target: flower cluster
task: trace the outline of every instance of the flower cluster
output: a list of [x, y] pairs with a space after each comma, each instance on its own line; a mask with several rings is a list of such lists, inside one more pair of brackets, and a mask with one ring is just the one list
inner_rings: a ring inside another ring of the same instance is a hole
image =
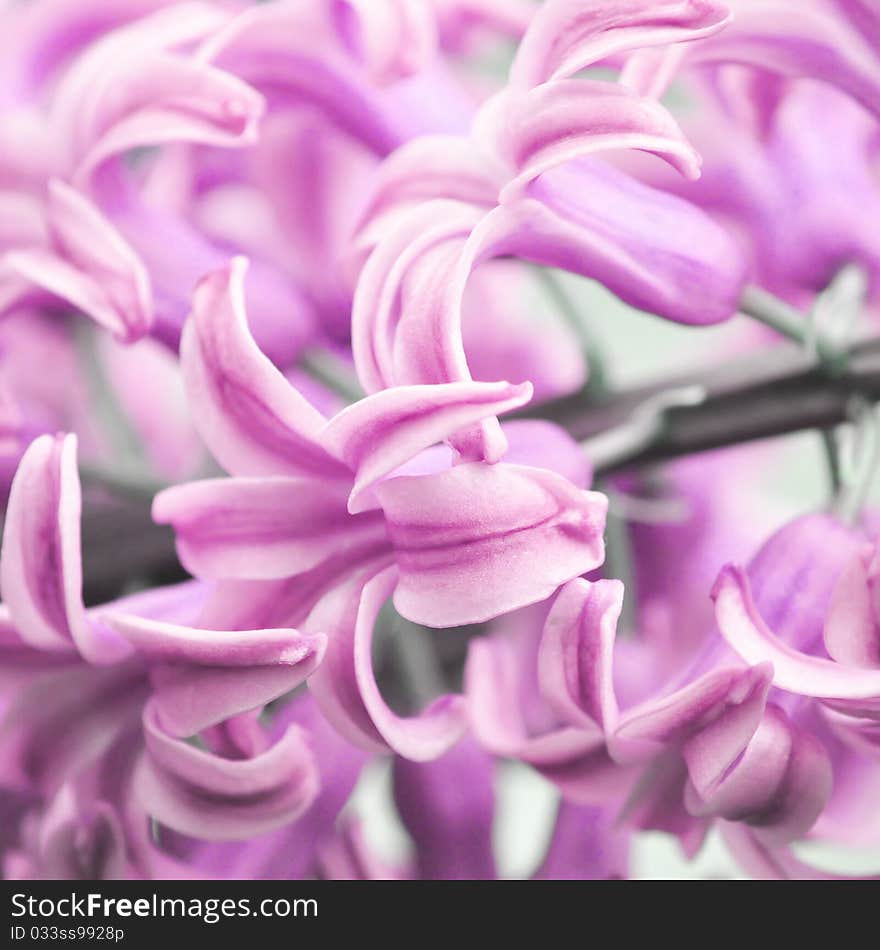
[[[770, 877], [833, 877], [804, 851], [811, 841], [880, 846], [880, 522], [866, 501], [877, 468], [876, 369], [862, 370], [846, 324], [873, 319], [880, 283], [880, 11], [870, 0], [59, 0], [28, 0], [0, 11], [0, 489], [5, 502], [0, 580], [0, 868], [14, 878], [485, 878], [509, 875], [496, 847], [500, 789], [526, 769], [546, 780], [559, 804], [530, 873], [537, 878], [626, 878], [645, 831], [669, 833], [692, 859], [715, 829], [744, 873]], [[826, 511], [775, 498], [766, 482], [787, 463], [778, 446], [746, 445], [772, 431], [821, 428], [836, 490]], [[677, 342], [679, 358], [659, 387], [627, 391], [604, 348], [627, 307]], [[406, 833], [403, 853], [386, 853], [358, 790], [386, 777], [381, 790]], [[584, 319], [561, 288], [560, 270], [600, 285], [620, 303]], [[698, 412], [702, 454], [675, 459], [674, 409]], [[738, 377], [727, 381], [725, 354], [705, 352], [699, 328], [728, 322]], [[778, 332], [801, 343], [796, 370], [781, 381], [761, 367], [779, 363]], [[782, 389], [806, 382], [796, 423], [783, 417]]]

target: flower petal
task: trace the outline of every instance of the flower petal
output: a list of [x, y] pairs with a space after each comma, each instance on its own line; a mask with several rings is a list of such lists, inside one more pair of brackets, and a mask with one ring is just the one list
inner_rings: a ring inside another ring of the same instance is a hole
[[264, 109], [263, 97], [239, 78], [203, 62], [170, 51], [176, 46], [199, 40], [229, 18], [229, 13], [199, 4], [186, 4], [142, 19], [109, 34], [89, 49], [64, 76], [53, 98], [50, 121], [58, 141], [65, 144], [67, 169], [74, 184], [86, 185], [105, 161], [135, 148], [175, 142], [190, 142], [218, 146], [235, 146], [254, 142], [257, 122]]
[[[690, 742], [685, 748], [685, 758], [688, 763], [690, 781], [685, 793], [686, 807], [695, 816], [717, 815], [732, 821], [743, 821], [756, 827], [756, 835], [767, 843], [783, 844], [801, 837], [812, 827], [830, 797], [832, 784], [832, 768], [827, 752], [815, 738], [792, 724], [786, 714], [776, 706], [768, 705], [751, 739], [721, 774], [706, 782]], [[702, 733], [693, 740], [704, 751], [708, 745]]]
[[348, 478], [347, 470], [328, 455], [318, 442], [325, 420], [297, 391], [259, 350], [248, 330], [244, 304], [244, 277], [248, 262], [238, 257], [225, 268], [205, 278], [195, 292], [192, 316], [185, 329], [181, 343], [181, 364], [196, 428], [218, 461], [233, 475], [317, 475], [323, 478]]
[[62, 437], [42, 436], [33, 442], [22, 459], [12, 485], [4, 528], [3, 548], [0, 557], [0, 581], [3, 597], [22, 640], [38, 648], [53, 651], [76, 648], [88, 662], [100, 664], [115, 663], [129, 652], [128, 646], [87, 615], [82, 600], [82, 566], [80, 548], [80, 487], [76, 469], [76, 436]]
[[[356, 512], [363, 509], [362, 493], [426, 448], [489, 417], [501, 414], [525, 405], [532, 398], [531, 384], [461, 382], [445, 384], [398, 387], [384, 390], [349, 406], [331, 419], [323, 433], [323, 445], [355, 472], [355, 482], [349, 498], [349, 511]], [[505, 441], [487, 462], [497, 462], [506, 448]]]
[[147, 752], [137, 767], [134, 782], [139, 800], [152, 817], [174, 830], [208, 840], [238, 840], [263, 834], [294, 820], [312, 804], [319, 790], [317, 768], [304, 733], [294, 726], [264, 752], [245, 759], [225, 759], [167, 735], [156, 721], [154, 708], [149, 703], [143, 715]]
[[134, 341], [149, 332], [153, 319], [153, 303], [149, 277], [140, 258], [98, 209], [80, 193], [62, 181], [52, 180], [48, 187], [47, 220], [52, 243], [50, 248], [13, 251], [4, 258], [6, 265], [27, 281], [60, 298], [77, 309], [81, 310], [124, 342]]
[[880, 114], [880, 66], [872, 50], [838, 18], [818, 4], [804, 5], [796, 18], [791, 18], [791, 8], [785, 0], [728, 0], [734, 15], [731, 24], [722, 32], [705, 43], [695, 44], [687, 49], [687, 62], [697, 64], [714, 64], [735, 63], [793, 78], [803, 77], [828, 83], [847, 93], [876, 115]]
[[837, 662], [847, 666], [880, 669], [880, 617], [872, 595], [872, 585], [870, 558], [873, 553], [869, 550], [864, 557], [854, 557], [839, 578], [830, 602], [824, 626], [824, 642], [829, 655]]
[[716, 764], [720, 761], [729, 762], [743, 749], [759, 723], [771, 682], [772, 666], [764, 664], [746, 669], [732, 667], [715, 670], [662, 698], [650, 699], [621, 715], [619, 725], [608, 742], [614, 760], [624, 763], [648, 759], [670, 746], [687, 739], [715, 723], [720, 723], [714, 732], [705, 734], [715, 736], [715, 742], [706, 741], [707, 752]]
[[511, 72], [511, 81], [520, 86], [534, 86], [546, 81], [571, 76], [588, 66], [620, 53], [651, 46], [664, 46], [710, 36], [724, 27], [730, 17], [726, 6], [713, 0], [602, 0], [586, 5], [580, 0], [549, 0], [536, 13], [519, 47]]
[[408, 759], [426, 761], [444, 755], [462, 736], [466, 728], [462, 696], [444, 695], [436, 699], [417, 716], [399, 717], [387, 706], [381, 695], [373, 673], [371, 651], [373, 631], [379, 611], [393, 591], [397, 578], [395, 569], [389, 569], [371, 577], [359, 575], [327, 596], [308, 619], [309, 628], [326, 631], [329, 641], [328, 651], [323, 663], [309, 681], [309, 687], [325, 715], [345, 737], [359, 746], [375, 751], [393, 750]]
[[612, 678], [612, 656], [617, 624], [623, 604], [624, 589], [621, 581], [603, 580], [591, 583], [583, 579], [576, 579], [566, 584], [555, 601], [545, 623], [538, 655], [538, 675], [543, 695], [563, 720], [573, 725], [596, 724], [606, 733], [613, 731], [617, 725], [618, 709]]
[[501, 191], [499, 200], [503, 203], [522, 193], [531, 182], [543, 173], [566, 162], [600, 151], [619, 149], [637, 149], [654, 153], [667, 161], [687, 178], [699, 178], [701, 160], [669, 112], [655, 100], [640, 96], [625, 87], [601, 81], [561, 80], [541, 85], [525, 93], [515, 89], [499, 94], [482, 108], [476, 120], [475, 135], [513, 173]]
[[732, 648], [748, 663], [773, 663], [773, 684], [779, 688], [799, 695], [846, 701], [870, 701], [880, 699], [880, 670], [846, 667], [832, 661], [800, 653], [778, 639], [759, 615], [752, 599], [748, 578], [740, 568], [728, 564], [721, 572], [712, 593], [715, 603], [719, 629]]
[[198, 577], [255, 580], [280, 579], [311, 569], [341, 553], [352, 561], [373, 554], [387, 546], [380, 513], [370, 512], [352, 516], [345, 510], [349, 487], [343, 482], [324, 482], [311, 477], [277, 477], [214, 479], [173, 487], [156, 496], [153, 507], [154, 521], [174, 525], [179, 556], [186, 569]]
[[645, 185], [603, 162], [581, 159], [545, 173], [528, 188], [528, 197], [513, 201], [490, 214], [500, 219], [491, 227], [497, 232], [496, 240], [511, 253], [533, 262], [562, 268], [597, 280], [631, 306], [684, 324], [705, 325], [725, 320], [736, 313], [747, 275], [747, 262], [741, 249], [728, 232], [693, 204]]
[[176, 737], [190, 736], [239, 713], [258, 708], [295, 688], [314, 672], [324, 653], [326, 641], [321, 634], [301, 634], [294, 630], [208, 631], [106, 610], [102, 614], [104, 622], [129, 643], [139, 655], [153, 666], [153, 717], [166, 733]]
[[400, 571], [400, 581], [394, 596], [395, 607], [408, 619], [437, 628], [480, 622], [549, 597], [560, 585], [600, 565], [604, 557], [603, 531], [608, 500], [601, 494], [576, 489], [567, 480], [547, 470], [506, 464], [465, 463], [433, 475], [393, 478], [376, 485], [375, 492], [386, 515], [389, 534]]
[[593, 880], [624, 879], [628, 877], [630, 836], [628, 831], [620, 828], [613, 819], [613, 810], [579, 805], [563, 800], [559, 806], [547, 852], [534, 876], [535, 880]]

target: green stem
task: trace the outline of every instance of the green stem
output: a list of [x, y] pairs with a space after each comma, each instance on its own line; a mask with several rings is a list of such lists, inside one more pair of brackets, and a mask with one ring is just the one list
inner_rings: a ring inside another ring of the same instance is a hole
[[741, 297], [739, 311], [775, 331], [786, 338], [797, 343], [816, 356], [824, 363], [833, 364], [837, 362], [840, 356], [840, 351], [831, 345], [820, 331], [820, 327], [813, 325], [808, 317], [794, 307], [762, 288], [754, 286], [748, 286]]
[[855, 441], [852, 461], [842, 475], [842, 487], [834, 506], [835, 513], [846, 523], [856, 524], [865, 506], [872, 488], [876, 480], [880, 458], [880, 426], [875, 407], [869, 403], [859, 399], [855, 412]]

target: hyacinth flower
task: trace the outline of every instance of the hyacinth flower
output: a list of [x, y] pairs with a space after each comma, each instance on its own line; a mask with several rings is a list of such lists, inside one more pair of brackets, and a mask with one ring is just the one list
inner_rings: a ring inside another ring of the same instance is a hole
[[[867, 815], [877, 778], [876, 766], [860, 747], [871, 734], [877, 682], [855, 674], [850, 691], [827, 692], [833, 722], [804, 702], [792, 702], [784, 691], [809, 682], [791, 666], [798, 647], [821, 644], [823, 617], [828, 610], [832, 632], [858, 651], [877, 628], [868, 607], [870, 567], [862, 533], [823, 515], [799, 518], [771, 537], [745, 570], [724, 569], [715, 591], [719, 627], [735, 653], [714, 632], [674, 677], [663, 676], [650, 639], [614, 640], [623, 592], [617, 581], [571, 581], [555, 599], [471, 646], [466, 676], [469, 707], [476, 734], [491, 751], [525, 760], [558, 786], [566, 800], [614, 808], [618, 821], [632, 827], [676, 833], [688, 855], [697, 853], [712, 822], [717, 822], [746, 867], [759, 875], [792, 873], [803, 877], [808, 867], [791, 853], [790, 844], [806, 836], [843, 843], [865, 838], [866, 827], [856, 814]], [[766, 629], [751, 599], [749, 578], [753, 578], [756, 599], [785, 635], [784, 644]], [[872, 619], [853, 632], [853, 612], [862, 609]], [[834, 663], [804, 658], [795, 661], [832, 668]], [[836, 719], [851, 716], [841, 731]]]
[[[794, 303], [808, 306], [844, 265], [855, 265], [867, 276], [869, 296], [875, 296], [880, 250], [874, 230], [867, 226], [880, 202], [880, 190], [874, 169], [876, 150], [876, 123], [860, 106], [835, 89], [819, 86], [795, 86], [780, 98], [760, 135], [745, 122], [718, 109], [707, 109], [691, 133], [705, 160], [699, 195], [685, 188], [682, 192], [738, 231], [752, 261], [751, 270], [757, 284]], [[736, 143], [723, 154], [711, 146], [721, 134]], [[824, 145], [831, 138], [836, 144], [832, 171]], [[814, 196], [805, 204], [803, 195]]]
[[[70, 54], [61, 77], [35, 69], [38, 48], [14, 56], [10, 71], [24, 92], [17, 111], [42, 117], [49, 97], [48, 119], [35, 145], [43, 161], [11, 167], [7, 176], [21, 194], [11, 197], [2, 299], [6, 309], [37, 293], [81, 310], [122, 339], [134, 340], [149, 332], [175, 347], [192, 288], [202, 275], [221, 266], [236, 243], [256, 256], [249, 296], [262, 321], [254, 329], [262, 346], [278, 361], [290, 361], [314, 332], [315, 308], [326, 288], [305, 285], [315, 269], [306, 252], [321, 247], [323, 261], [356, 198], [341, 194], [356, 165], [368, 165], [423, 128], [410, 120], [415, 113], [395, 86], [430, 61], [436, 28], [429, 10], [420, 3], [337, 4], [317, 0], [260, 6], [195, 3], [133, 7], [130, 21], [103, 14], [105, 3], [65, 17], [52, 40]], [[305, 146], [328, 174], [327, 201], [319, 207], [316, 192], [299, 192], [292, 176], [279, 177], [286, 162], [305, 160]], [[258, 234], [268, 196], [289, 228]], [[279, 237], [295, 249], [293, 273], [272, 250]], [[438, 120], [440, 129], [457, 125], [456, 88], [446, 82], [451, 118]], [[130, 157], [160, 147], [154, 161], [132, 162]], [[249, 231], [241, 231], [242, 210], [256, 222]], [[264, 118], [272, 124], [258, 140], [257, 127]], [[303, 211], [313, 218], [307, 233], [303, 233]], [[34, 45], [45, 40], [35, 30]]]
[[[181, 562], [199, 578], [247, 584], [220, 590], [220, 613], [243, 597], [243, 618], [255, 618], [263, 610], [330, 635], [328, 654], [309, 684], [327, 715], [348, 737], [377, 750], [392, 747], [407, 757], [434, 758], [460, 737], [464, 727], [461, 699], [446, 695], [410, 721], [394, 715], [382, 699], [371, 673], [370, 646], [376, 614], [392, 593], [397, 611], [413, 622], [441, 628], [479, 622], [545, 597], [567, 580], [599, 565], [603, 557], [604, 496], [582, 490], [590, 473], [580, 447], [552, 425], [528, 425], [508, 459], [491, 465], [460, 455], [456, 465], [440, 440], [528, 400], [530, 387], [471, 383], [389, 389], [354, 404], [327, 421], [298, 393], [258, 349], [247, 331], [243, 292], [245, 261], [239, 260], [201, 284], [182, 342], [181, 361], [196, 425], [218, 461], [233, 476], [174, 487], [156, 496], [154, 518], [175, 528]], [[502, 433], [499, 456], [509, 447]], [[527, 463], [514, 464], [515, 453]]]
[[[722, 569], [713, 592], [719, 629], [731, 648], [748, 663], [772, 663], [774, 691], [791, 715], [809, 723], [833, 768], [834, 783], [814, 830], [817, 839], [827, 838], [852, 845], [877, 842], [879, 831], [876, 818], [876, 791], [880, 773], [877, 751], [877, 713], [880, 690], [878, 671], [878, 549], [861, 528], [847, 528], [823, 518], [817, 523], [807, 518], [793, 523], [768, 542], [748, 572], [733, 564]], [[741, 832], [732, 841], [756, 874], [798, 877], [823, 875], [822, 871], [802, 863], [786, 848], [771, 848]], [[805, 548], [813, 560], [811, 578], [795, 575], [784, 561], [795, 545]], [[771, 584], [780, 571], [793, 579], [788, 585]], [[820, 547], [832, 547], [834, 557], [822, 556]]]
[[[493, 847], [493, 826], [497, 818], [496, 788], [498, 763], [472, 739], [466, 739], [437, 760], [423, 764], [400, 758], [394, 760], [392, 768], [392, 789], [396, 810], [411, 841], [411, 853], [403, 863], [389, 862], [378, 855], [368, 841], [369, 816], [348, 817], [318, 854], [321, 873], [331, 879], [458, 880], [486, 880], [504, 877]], [[563, 801], [558, 806], [541, 859], [530, 878], [539, 880], [626, 878], [629, 864], [629, 831], [614, 826], [608, 812]]]
[[[484, 104], [473, 121], [471, 138], [423, 137], [397, 150], [384, 164], [354, 245], [354, 269], [358, 274], [352, 319], [352, 343], [359, 380], [369, 393], [387, 386], [471, 379], [461, 331], [462, 304], [468, 279], [479, 263], [505, 255], [594, 277], [631, 304], [683, 323], [713, 323], [733, 315], [743, 286], [744, 263], [733, 240], [693, 206], [647, 188], [591, 156], [597, 151], [633, 148], [657, 154], [686, 176], [698, 177], [700, 160], [665, 108], [618, 83], [570, 78], [585, 66], [631, 47], [695, 39], [723, 28], [727, 12], [718, 5], [675, 5], [669, 19], [637, 17], [636, 4], [603, 6], [558, 34], [547, 28], [557, 26], [559, 3], [542, 5], [523, 36], [507, 88]], [[638, 226], [644, 213], [652, 226]]]
[[[82, 607], [79, 538], [80, 491], [75, 466], [75, 437], [43, 437], [32, 443], [16, 474], [7, 510], [0, 573], [2, 585], [2, 718], [3, 800], [23, 810], [19, 840], [6, 842], [6, 874], [55, 877], [181, 876], [198, 840], [257, 839], [308, 814], [320, 790], [323, 772], [349, 789], [361, 759], [350, 749], [352, 769], [341, 760], [335, 736], [315, 747], [301, 723], [315, 721], [302, 701], [266, 728], [258, 717], [267, 703], [286, 695], [314, 671], [327, 645], [325, 636], [280, 629], [221, 632], [190, 626], [205, 595], [196, 584], [157, 588], [94, 609]], [[164, 852], [149, 829], [154, 822], [178, 843], [179, 856]], [[333, 819], [318, 809], [313, 837]]]
[[[871, 15], [861, 3], [799, 4], [799, 17], [791, 18], [789, 5], [772, 0], [732, 3], [732, 23], [722, 31], [691, 45], [635, 52], [622, 67], [622, 81], [647, 95], [661, 96], [674, 80], [698, 105], [685, 120], [685, 129], [703, 157], [703, 174], [697, 186], [664, 175], [664, 186], [706, 209], [740, 237], [749, 256], [752, 277], [759, 285], [799, 304], [807, 305], [844, 264], [857, 264], [874, 280], [878, 259], [876, 235], [865, 224], [879, 195], [875, 171], [877, 110], [880, 99], [880, 58], [871, 39]], [[661, 182], [655, 169], [644, 169], [649, 181]], [[835, 141], [832, 169], [825, 143]]]

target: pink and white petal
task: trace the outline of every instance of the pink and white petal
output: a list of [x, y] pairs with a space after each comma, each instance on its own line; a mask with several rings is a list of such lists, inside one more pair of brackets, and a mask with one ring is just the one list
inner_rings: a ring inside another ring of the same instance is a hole
[[[367, 392], [376, 392], [389, 386], [466, 380], [470, 378], [460, 336], [448, 330], [449, 320], [433, 318], [437, 311], [443, 312], [461, 245], [485, 214], [482, 209], [462, 202], [438, 200], [424, 203], [413, 209], [375, 247], [358, 279], [352, 309], [352, 345], [358, 376]], [[406, 349], [401, 355], [397, 339], [400, 322], [408, 307], [410, 297], [422, 301], [416, 316], [421, 327], [437, 327], [432, 333], [422, 334], [422, 347], [411, 357]]]
[[832, 0], [836, 7], [848, 17], [850, 21], [874, 49], [880, 48], [880, 12], [874, 0]]
[[712, 593], [719, 629], [732, 648], [748, 663], [771, 663], [774, 669], [773, 683], [776, 687], [799, 695], [841, 701], [855, 709], [866, 702], [870, 708], [880, 698], [880, 670], [844, 666], [833, 661], [800, 653], [777, 638], [759, 614], [752, 598], [750, 584], [744, 570], [729, 564], [721, 572]]
[[298, 393], [256, 345], [248, 329], [244, 300], [244, 279], [248, 264], [244, 258], [236, 258], [225, 268], [205, 278], [195, 291], [192, 315], [185, 328], [181, 344], [181, 364], [195, 426], [217, 460], [232, 474], [251, 476], [274, 475], [315, 475], [325, 478], [349, 478], [347, 470], [328, 455], [318, 442], [326, 419]]
[[431, 0], [438, 22], [442, 46], [453, 51], [468, 51], [472, 33], [483, 34], [488, 31], [501, 37], [519, 41], [537, 9], [531, 0]]
[[600, 81], [580, 80], [558, 80], [525, 92], [511, 90], [497, 95], [482, 108], [475, 122], [474, 136], [511, 172], [499, 196], [501, 204], [523, 193], [529, 184], [544, 172], [573, 160], [601, 151], [635, 149], [651, 152], [666, 160], [688, 179], [697, 179], [700, 173], [700, 158], [666, 108], [653, 99], [640, 96], [623, 86]]
[[76, 468], [76, 436], [55, 437], [46, 435], [36, 439], [23, 456], [11, 487], [4, 528], [3, 548], [0, 557], [0, 585], [5, 603], [23, 641], [40, 649], [65, 651], [75, 648], [89, 663], [108, 664], [117, 662], [131, 651], [125, 643], [87, 616], [82, 600], [82, 565], [80, 547], [81, 494]]
[[705, 38], [722, 29], [731, 17], [726, 6], [714, 0], [660, 0], [654, 3], [643, 0], [603, 0], [587, 5], [580, 0], [548, 0], [533, 18], [519, 47], [510, 75], [511, 82], [519, 86], [534, 86], [547, 81], [571, 76], [585, 68], [613, 56], [646, 47], [663, 46]]
[[171, 0], [137, 0], [121, 5], [113, 0], [86, 0], [73, 4], [63, 0], [51, 0], [35, 5], [15, 6], [3, 12], [10, 25], [2, 39], [2, 87], [20, 98], [30, 99], [38, 95], [55, 76], [60, 63], [68, 63], [86, 47], [100, 41], [105, 34], [169, 4]]
[[86, 188], [100, 167], [110, 159], [127, 154], [134, 149], [182, 142], [217, 147], [241, 147], [253, 144], [257, 138], [257, 127], [265, 108], [263, 97], [239, 79], [216, 68], [186, 62], [174, 56], [158, 54], [141, 63], [133, 76], [129, 68], [107, 79], [106, 100], [112, 100], [111, 92], [123, 85], [132, 101], [126, 103], [126, 112], [118, 115], [115, 107], [108, 116], [108, 107], [102, 102], [91, 102], [83, 108], [93, 138], [81, 144], [70, 179], [76, 184]]
[[608, 500], [601, 494], [579, 490], [559, 475], [543, 469], [503, 464], [464, 463], [438, 474], [388, 479], [374, 489], [387, 520], [388, 532], [401, 574], [394, 597], [395, 606], [407, 619], [438, 628], [485, 621], [517, 608], [546, 599], [564, 583], [600, 565], [604, 558], [603, 532]]
[[388, 230], [392, 230], [400, 215], [417, 203], [442, 198], [458, 201], [468, 205], [488, 208], [495, 204], [504, 173], [503, 168], [496, 168], [491, 157], [480, 152], [473, 141], [463, 136], [439, 135], [424, 135], [405, 143], [382, 162], [375, 174], [370, 198], [357, 226], [355, 241], [356, 258], [364, 258]]
[[324, 631], [328, 637], [328, 649], [323, 663], [309, 681], [309, 686], [324, 714], [345, 738], [359, 746], [377, 752], [393, 750], [408, 759], [426, 761], [441, 756], [460, 740], [466, 729], [463, 697], [449, 694], [438, 697], [416, 716], [400, 717], [389, 708], [382, 697], [373, 673], [371, 651], [373, 631], [379, 611], [391, 595], [397, 581], [397, 571], [391, 568], [373, 576], [358, 575], [326, 596], [309, 618], [308, 628]]
[[[687, 740], [701, 732], [714, 739], [695, 740], [693, 747], [694, 762], [698, 753], [708, 757], [700, 762], [701, 769], [718, 775], [745, 746], [760, 722], [772, 678], [772, 667], [767, 663], [746, 669], [732, 667], [716, 670], [661, 698], [648, 700], [621, 715], [618, 727], [608, 741], [613, 759], [622, 763], [644, 761], [665, 750], [671, 745]], [[708, 732], [704, 731], [717, 722], [717, 727]]]
[[174, 526], [180, 560], [191, 574], [208, 579], [274, 580], [307, 571], [343, 552], [351, 561], [374, 553], [387, 545], [381, 514], [373, 511], [352, 517], [346, 510], [348, 487], [344, 482], [325, 482], [312, 478], [278, 476], [274, 477], [215, 479], [173, 487], [156, 496], [153, 506], [154, 521]]
[[[694, 816], [719, 816], [731, 821], [743, 821], [755, 827], [755, 834], [765, 843], [779, 845], [802, 837], [814, 824], [829, 800], [832, 784], [832, 769], [828, 754], [818, 740], [795, 725], [780, 707], [768, 705], [757, 728], [745, 747], [735, 755], [720, 773], [713, 767], [708, 774], [704, 770], [707, 737], [701, 734], [685, 746], [684, 753], [689, 768], [689, 781], [685, 791], [685, 805]], [[695, 756], [695, 743], [699, 746], [700, 755]]]
[[38, 833], [40, 877], [56, 880], [72, 879], [117, 880], [131, 879], [131, 870], [128, 865], [124, 829], [115, 811], [106, 801], [84, 800], [76, 792], [72, 782], [67, 782], [52, 799], [46, 811], [41, 817]]
[[143, 716], [147, 751], [136, 768], [134, 783], [138, 799], [153, 818], [173, 830], [206, 840], [240, 840], [262, 834], [295, 820], [312, 804], [320, 787], [317, 767], [304, 732], [294, 726], [264, 752], [247, 759], [226, 759], [164, 734], [149, 703]]
[[74, 184], [86, 186], [102, 162], [135, 148], [181, 141], [228, 147], [252, 142], [264, 107], [262, 96], [237, 77], [190, 57], [171, 52], [174, 47], [198, 41], [230, 18], [231, 13], [205, 4], [187, 4], [145, 18], [104, 38], [89, 49], [63, 78], [53, 98], [50, 122], [58, 141], [66, 145], [66, 165]]
[[596, 279], [631, 306], [685, 324], [704, 325], [724, 321], [736, 313], [749, 268], [742, 250], [728, 231], [693, 204], [646, 185], [603, 162], [583, 158], [547, 172], [531, 185], [526, 196], [490, 212], [481, 228], [494, 231], [496, 245], [524, 259]]
[[4, 259], [6, 267], [24, 281], [21, 293], [33, 286], [62, 300], [70, 306], [85, 313], [124, 342], [131, 342], [144, 336], [152, 326], [154, 314], [150, 277], [140, 257], [102, 212], [78, 190], [57, 179], [49, 181], [45, 215], [49, 244], [45, 247], [37, 247], [10, 252]]
[[[348, 504], [352, 513], [362, 510], [364, 503], [363, 494], [379, 481], [425, 449], [487, 418], [520, 408], [530, 400], [533, 391], [530, 384], [456, 382], [445, 384], [396, 387], [384, 390], [351, 405], [331, 419], [324, 431], [322, 442], [333, 455], [345, 462], [356, 475]], [[506, 448], [506, 442], [496, 447], [499, 451], [485, 461], [497, 462]]]
[[538, 674], [541, 690], [547, 701], [565, 723], [589, 727], [595, 724], [606, 734], [615, 731], [619, 714], [613, 683], [612, 657], [617, 625], [623, 603], [624, 590], [621, 581], [601, 580], [592, 583], [580, 578], [569, 582], [559, 593], [545, 623], [538, 655]]
[[[75, 59], [53, 91], [50, 125], [58, 141], [70, 145], [74, 150], [78, 141], [88, 141], [90, 131], [85, 113], [94, 95], [100, 101], [107, 91], [107, 79], [128, 67], [134, 67], [137, 75], [137, 65], [161, 52], [185, 48], [216, 31], [234, 15], [234, 11], [219, 5], [201, 2], [187, 2], [170, 5], [147, 16], [142, 16], [107, 33], [88, 46], [84, 53]], [[114, 114], [123, 116], [131, 100], [130, 91], [123, 85], [119, 97], [105, 116]], [[140, 89], [141, 94], [148, 94], [148, 90]]]
[[273, 629], [238, 631], [210, 631], [106, 611], [102, 614], [104, 622], [126, 640], [153, 669], [153, 713], [156, 721], [169, 735], [181, 738], [195, 734], [240, 713], [259, 708], [297, 687], [310, 676], [321, 662], [327, 641], [321, 634], [301, 634], [294, 630]]
[[678, 45], [664, 48], [647, 48], [638, 51], [629, 56], [621, 71], [619, 81], [640, 95], [660, 100], [675, 78], [687, 55], [686, 46]]
[[522, 662], [515, 643], [503, 635], [477, 639], [470, 643], [465, 671], [465, 691], [471, 728], [482, 745], [494, 754], [528, 763], [559, 788], [566, 799], [577, 803], [598, 805], [624, 796], [636, 775], [633, 771], [618, 765], [610, 759], [602, 731], [592, 719], [584, 719], [582, 726], [553, 725], [545, 731], [535, 732], [526, 724], [520, 666]]

